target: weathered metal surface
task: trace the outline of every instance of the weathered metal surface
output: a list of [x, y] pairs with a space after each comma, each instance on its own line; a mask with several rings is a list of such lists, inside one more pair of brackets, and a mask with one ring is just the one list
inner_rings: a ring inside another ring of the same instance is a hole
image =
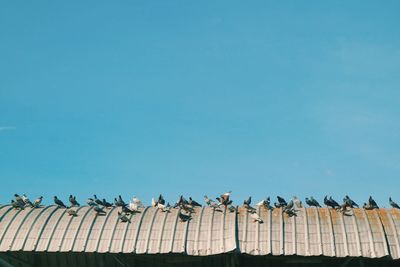
[[245, 254], [256, 255], [285, 255], [378, 258], [388, 256], [394, 259], [400, 259], [400, 210], [384, 209], [374, 210], [354, 209], [347, 215], [328, 208], [306, 208], [298, 209], [297, 216], [290, 217], [280, 209], [268, 210], [262, 207], [256, 209], [264, 223], [255, 222], [248, 211], [240, 207], [237, 211], [217, 210], [208, 207], [196, 208], [190, 221], [182, 222], [179, 218], [179, 209], [173, 209], [169, 212], [163, 212], [156, 208], [145, 208], [130, 216], [131, 223], [124, 223], [118, 220], [118, 208], [107, 209], [105, 215], [98, 215], [88, 206], [77, 208], [78, 217], [68, 216], [65, 209], [52, 206], [35, 209], [27, 208], [21, 211], [13, 209], [9, 206], [2, 206], [0, 210], [0, 252], [17, 251], [81, 252], [153, 254], [179, 253], [197, 256], [219, 254], [234, 251]]

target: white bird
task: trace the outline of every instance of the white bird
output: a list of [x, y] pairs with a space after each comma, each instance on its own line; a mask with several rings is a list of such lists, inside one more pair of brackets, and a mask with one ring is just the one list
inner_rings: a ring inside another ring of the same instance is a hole
[[129, 210], [131, 210], [133, 212], [137, 212], [139, 210], [139, 206], [135, 203], [130, 201], [128, 207], [129, 205]]
[[266, 205], [266, 201], [265, 200], [261, 200], [261, 201], [254, 205], [258, 206], [262, 206]]
[[301, 200], [296, 196], [293, 196], [293, 201], [296, 207], [300, 209], [301, 208], [303, 207], [302, 204]]
[[24, 193], [22, 196], [22, 199], [25, 204], [30, 206], [33, 207], [33, 205], [31, 201], [29, 199]]
[[139, 198], [138, 198], [135, 196], [133, 196], [132, 201], [134, 203], [139, 207], [143, 207], [143, 205]]
[[154, 198], [152, 198], [151, 203], [152, 207], [156, 207], [158, 203], [159, 202], [156, 202]]
[[170, 206], [168, 202], [167, 205], [166, 205], [159, 203], [157, 204], [157, 208], [158, 208], [163, 212], [169, 212], [170, 210]]
[[263, 221], [260, 217], [256, 212], [252, 212], [254, 213], [251, 213], [250, 217], [251, 215], [251, 217], [254, 221], [255, 222], [263, 223]]

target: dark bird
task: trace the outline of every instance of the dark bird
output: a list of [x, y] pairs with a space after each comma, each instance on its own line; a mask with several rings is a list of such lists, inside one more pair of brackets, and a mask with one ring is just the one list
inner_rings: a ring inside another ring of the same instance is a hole
[[120, 194], [118, 197], [118, 201], [115, 197], [114, 202], [115, 206], [120, 206], [118, 207], [126, 206], [126, 204], [123, 200]]
[[314, 204], [316, 207], [321, 207], [321, 206], [318, 201], [311, 196], [310, 199]]
[[118, 218], [122, 221], [120, 222], [128, 223], [126, 222], [131, 223], [130, 218], [124, 213], [118, 211]]
[[15, 198], [16, 203], [17, 202], [24, 203], [23, 199], [22, 198], [22, 197], [17, 194], [14, 194]]
[[100, 205], [104, 206], [102, 200], [98, 199], [96, 195], [97, 194], [94, 194], [94, 198], [93, 198], [95, 203], [98, 205]]
[[157, 203], [158, 203], [162, 205], [165, 205], [166, 203], [166, 202], [162, 195], [160, 193]]
[[111, 208], [112, 206], [112, 204], [106, 201], [107, 200], [103, 198], [102, 202], [105, 207], [107, 208]]
[[19, 209], [23, 210], [24, 209], [24, 205], [20, 202], [13, 200], [11, 200], [11, 204], [14, 209]]
[[291, 209], [286, 209], [283, 211], [287, 214], [288, 214], [289, 217], [296, 216], [297, 216], [296, 210], [293, 208]]
[[72, 207], [80, 206], [80, 204], [76, 201], [76, 197], [71, 195], [69, 197], [69, 201]]
[[182, 222], [185, 222], [191, 220], [192, 218], [191, 216], [187, 214], [183, 214], [183, 213], [179, 211], [179, 217]]
[[324, 198], [324, 203], [325, 205], [334, 209], [339, 209], [340, 207], [340, 206], [335, 200], [334, 201], [332, 197], [328, 198], [326, 195]]
[[363, 208], [367, 210], [371, 210], [374, 209], [371, 205], [364, 202], [363, 207]]
[[191, 198], [193, 197], [189, 197], [189, 199], [188, 204], [193, 206], [194, 207], [198, 206], [196, 207], [202, 207], [202, 205], [197, 202], [196, 201]]
[[98, 214], [96, 215], [103, 215], [107, 213], [104, 211], [104, 207], [99, 206], [97, 205], [98, 206], [93, 206], [93, 210]]
[[130, 213], [139, 212], [136, 210], [131, 210], [128, 206], [124, 205], [125, 206], [121, 206], [121, 211], [124, 213]]
[[250, 205], [251, 203], [251, 196], [249, 196], [247, 200], [244, 200], [244, 205]]
[[59, 199], [58, 200], [57, 196], [54, 196], [54, 203], [59, 207], [67, 208], [65, 204]]
[[277, 196], [278, 202], [279, 205], [280, 203], [280, 207], [287, 206], [287, 202], [286, 201], [283, 197]]
[[397, 203], [393, 201], [391, 197], [389, 197], [389, 203], [393, 208], [400, 209], [400, 207]]
[[36, 209], [37, 208], [40, 207], [41, 201], [42, 203], [43, 196], [42, 196], [38, 197], [38, 198], [34, 200], [33, 205]]
[[286, 210], [290, 210], [294, 208], [294, 201], [292, 200], [290, 200], [288, 204], [286, 204], [288, 205], [283, 208]]
[[306, 204], [308, 204], [311, 208], [312, 206], [317, 207], [321, 207], [319, 203], [311, 196], [310, 198], [305, 198], [305, 200]]
[[351, 199], [350, 198], [347, 194], [343, 200], [344, 204], [347, 206], [351, 207], [351, 208], [355, 207], [359, 207], [359, 205]]
[[372, 208], [373, 209], [379, 209], [379, 207], [376, 202], [372, 197], [371, 195], [368, 200], [369, 207], [370, 205]]

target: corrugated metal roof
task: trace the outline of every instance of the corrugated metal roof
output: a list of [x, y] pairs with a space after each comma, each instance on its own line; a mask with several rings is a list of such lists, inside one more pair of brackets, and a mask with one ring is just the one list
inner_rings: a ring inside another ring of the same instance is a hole
[[153, 207], [144, 208], [130, 217], [132, 223], [123, 223], [118, 218], [118, 208], [108, 209], [105, 216], [99, 216], [90, 208], [86, 206], [77, 209], [78, 217], [68, 216], [65, 209], [54, 206], [32, 209], [16, 210], [6, 205], [0, 209], [0, 251], [99, 252], [149, 254], [172, 253], [182, 253], [190, 255], [214, 255], [233, 251], [253, 255], [288, 255], [345, 257], [349, 256], [375, 258], [389, 256], [395, 259], [400, 258], [400, 211], [395, 209], [381, 209], [375, 210], [353, 209], [352, 215], [347, 215], [328, 208], [301, 208], [295, 216], [290, 217], [280, 209], [268, 210], [262, 207], [256, 209], [264, 223], [254, 222], [247, 210], [239, 207], [238, 212], [218, 211], [208, 207], [196, 208], [190, 221], [182, 222], [179, 218], [179, 209], [173, 209], [167, 213]]

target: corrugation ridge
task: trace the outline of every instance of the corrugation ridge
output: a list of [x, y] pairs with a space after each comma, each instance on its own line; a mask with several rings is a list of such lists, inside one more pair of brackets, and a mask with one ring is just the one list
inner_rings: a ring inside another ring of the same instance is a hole
[[53, 205], [50, 207], [55, 207], [54, 209], [49, 215], [45, 221], [35, 242], [34, 241], [34, 246], [33, 251], [36, 251], [38, 245], [41, 237], [43, 233], [45, 228], [46, 228], [47, 224], [53, 215], [59, 208], [58, 206]]
[[28, 230], [22, 245], [20, 250], [23, 250], [29, 237], [32, 230], [35, 224], [39, 218], [44, 212], [45, 211], [49, 208], [53, 206], [48, 206], [44, 208], [37, 214], [37, 215], [30, 226]]
[[[60, 250], [62, 249], [64, 242], [67, 231], [68, 231], [72, 221], [74, 217], [75, 216], [69, 216], [71, 217], [62, 236], [61, 241], [59, 246]], [[77, 214], [79, 210], [83, 208], [83, 206], [79, 207], [76, 211]], [[71, 249], [70, 252], [72, 249], [71, 247]]]
[[18, 210], [13, 216], [5, 228], [3, 233], [0, 239], [0, 244], [2, 244], [4, 236], [5, 236], [8, 231], [9, 228], [13, 222], [16, 217], [22, 210]]
[[[259, 255], [260, 253], [260, 245], [259, 241], [260, 237], [260, 224], [261, 223], [257, 222], [255, 224], [255, 232], [254, 249], [254, 253], [255, 255]], [[257, 209], [257, 213], [260, 217], [261, 218], [260, 210], [260, 206], [258, 206]]]
[[[140, 230], [143, 219], [146, 213], [149, 208], [147, 207], [146, 207], [141, 214], [141, 217], [137, 224], [137, 227], [135, 233], [135, 239], [133, 245], [132, 252], [135, 252], [138, 240], [139, 234], [139, 230]], [[124, 234], [124, 236], [123, 240], [125, 240], [125, 238], [127, 231], [127, 227]], [[121, 251], [125, 250], [124, 249], [124, 241], [121, 248]]]
[[31, 208], [30, 207], [30, 211], [23, 217], [21, 222], [19, 224], [15, 233], [9, 246], [8, 250], [12, 250], [11, 249], [13, 246], [17, 236], [18, 236], [20, 230], [22, 226], [25, 222], [26, 220], [35, 209]]
[[348, 242], [347, 233], [346, 231], [344, 219], [344, 215], [343, 213], [339, 213], [342, 215], [340, 217], [342, 233], [343, 237], [343, 241], [345, 253], [345, 256], [351, 256], [349, 255]]
[[203, 213], [205, 208], [203, 207], [201, 207], [201, 211], [200, 212], [196, 229], [194, 244], [194, 255], [196, 255], [200, 254], [199, 252], [198, 243], [200, 232], [201, 225]]
[[280, 226], [280, 255], [284, 255], [285, 254], [284, 247], [284, 226], [283, 209], [281, 208], [279, 208]]
[[186, 254], [187, 252], [187, 239], [189, 224], [190, 220], [187, 220], [185, 223], [184, 234], [183, 232], [182, 241], [182, 249]]
[[174, 222], [173, 226], [171, 230], [170, 247], [170, 252], [173, 252], [173, 246], [175, 238], [174, 239], [176, 231], [176, 227], [178, 220], [179, 214], [181, 210], [181, 208], [179, 208], [176, 214], [176, 218]]
[[55, 224], [54, 225], [54, 226], [49, 237], [49, 239], [46, 246], [45, 245], [46, 249], [43, 251], [47, 251], [48, 250], [54, 234], [56, 229], [57, 228], [59, 223], [64, 215], [65, 215], [66, 211], [66, 209], [64, 209], [64, 211], [62, 213], [58, 218]]
[[208, 227], [207, 245], [207, 250], [206, 254], [208, 255], [212, 253], [212, 249], [211, 247], [212, 241], [211, 243], [212, 237], [213, 223], [215, 210], [213, 209], [211, 209], [210, 218], [210, 220], [208, 224], [209, 229]]
[[[110, 252], [111, 251], [111, 247], [113, 242], [115, 233], [118, 223], [120, 219], [119, 220], [118, 214], [112, 231], [108, 246], [108, 250], [107, 248], [106, 252]], [[129, 220], [131, 220], [133, 215], [134, 214], [130, 214], [130, 216]], [[129, 224], [131, 223], [127, 222], [125, 223]]]
[[370, 246], [371, 255], [372, 257], [376, 257], [375, 251], [373, 238], [372, 231], [369, 221], [368, 216], [365, 210], [363, 209], [361, 209], [364, 216], [365, 222], [368, 230], [368, 234]]
[[220, 230], [221, 238], [220, 236], [221, 240], [220, 240], [221, 242], [221, 251], [222, 253], [225, 252], [225, 231], [224, 231], [226, 216], [226, 212], [227, 208], [224, 209], [223, 217], [221, 221]]
[[89, 214], [92, 209], [89, 206], [87, 210], [85, 213], [82, 217], [82, 218], [79, 223], [79, 225], [74, 236], [73, 241], [71, 247], [71, 251], [74, 251], [74, 248], [76, 243], [76, 239], [81, 229], [82, 225], [85, 220], [86, 216]]
[[247, 251], [247, 238], [248, 232], [247, 234], [248, 222], [248, 213], [246, 210], [244, 213], [243, 223], [242, 236], [242, 243], [241, 247], [245, 253], [249, 253], [249, 251]]
[[296, 239], [297, 231], [296, 220], [296, 216], [292, 216], [291, 218], [292, 222], [292, 254], [297, 255], [297, 237]]
[[164, 218], [163, 218], [158, 239], [157, 250], [158, 252], [156, 253], [161, 253], [162, 245], [162, 240], [164, 232], [166, 221], [169, 214], [169, 212], [165, 212], [164, 214]]
[[399, 235], [396, 227], [394, 223], [394, 218], [393, 220], [392, 213], [388, 211], [390, 210], [385, 210], [386, 214], [389, 219], [389, 224], [390, 222], [391, 227], [393, 230], [393, 234], [395, 239], [397, 255], [396, 259], [400, 258], [400, 244], [398, 236]]
[[4, 212], [0, 218], [0, 222], [2, 221], [4, 217], [9, 213], [7, 212], [9, 212], [14, 208], [10, 205], [3, 205], [5, 206], [1, 206], [0, 209], [1, 210], [6, 207], [10, 207], [9, 208], [6, 212]]
[[308, 220], [307, 209], [305, 208], [303, 208], [304, 220], [304, 237], [305, 249], [304, 253], [306, 257], [307, 256], [310, 255], [309, 246], [309, 237]]
[[382, 256], [386, 256], [389, 255], [388, 244], [385, 232], [383, 226], [383, 224], [376, 209], [374, 209], [373, 212], [375, 217], [378, 222], [378, 226], [382, 237], [382, 239], [384, 250], [384, 255]]
[[319, 254], [317, 255], [322, 255], [323, 253], [322, 236], [321, 230], [320, 217], [320, 212], [318, 207], [316, 210], [316, 216], [317, 230], [317, 234], [318, 246]]
[[82, 251], [86, 251], [86, 248], [88, 244], [89, 238], [91, 234], [93, 227], [96, 222], [98, 217], [101, 216], [105, 216], [103, 215], [96, 214], [91, 223], [89, 229], [88, 227], [88, 232], [85, 239], [82, 249]]
[[149, 245], [151, 233], [153, 229], [152, 229], [154, 222], [155, 219], [160, 210], [157, 208], [153, 214], [152, 215], [152, 216], [148, 230], [146, 234], [146, 238], [144, 248], [145, 253], [147, 253], [149, 249]]
[[99, 232], [98, 238], [96, 242], [96, 246], [95, 250], [96, 252], [98, 251], [101, 240], [103, 234], [104, 228], [108, 221], [108, 220], [111, 216], [111, 215], [116, 209], [117, 208], [113, 207], [112, 208], [107, 214], [102, 226], [101, 227], [100, 234]]
[[268, 247], [267, 250], [267, 254], [271, 254], [272, 256], [272, 210], [270, 209], [268, 209], [268, 226], [267, 235], [268, 233], [267, 240], [268, 238], [267, 243]]
[[361, 242], [360, 237], [359, 231], [356, 219], [356, 216], [354, 215], [352, 216], [350, 217], [352, 217], [353, 227], [355, 231], [356, 238], [356, 242], [358, 254], [357, 256], [362, 256]]
[[326, 213], [328, 216], [328, 218], [331, 241], [332, 257], [336, 257], [336, 250], [335, 241], [334, 230], [332, 218], [331, 214], [331, 210], [328, 208], [326, 208]]

